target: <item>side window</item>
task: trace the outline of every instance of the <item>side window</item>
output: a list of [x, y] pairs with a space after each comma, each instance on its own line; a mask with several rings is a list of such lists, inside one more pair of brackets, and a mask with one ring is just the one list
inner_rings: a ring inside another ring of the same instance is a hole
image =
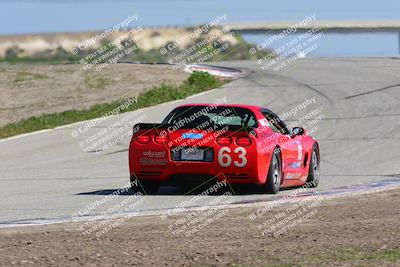
[[280, 119], [278, 116], [271, 112], [262, 112], [262, 113], [268, 121], [269, 125], [273, 131], [279, 133], [284, 134], [288, 134], [289, 132], [285, 124]]
[[263, 114], [267, 120], [270, 128], [275, 132], [280, 132], [274, 121], [273, 117], [269, 114], [267, 113], [263, 113]]

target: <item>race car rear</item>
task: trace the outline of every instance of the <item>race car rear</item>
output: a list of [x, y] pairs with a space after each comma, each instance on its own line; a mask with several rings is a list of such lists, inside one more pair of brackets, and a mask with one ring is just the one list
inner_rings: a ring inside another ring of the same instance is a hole
[[201, 182], [213, 179], [222, 181], [226, 179], [230, 183], [259, 183], [258, 172], [258, 161], [256, 141], [256, 133], [254, 129], [257, 125], [257, 121], [252, 111], [244, 108], [224, 106], [189, 105], [176, 108], [171, 112], [161, 124], [139, 124], [134, 126], [134, 133], [130, 144], [129, 155], [130, 172], [132, 181], [139, 180], [140, 184], [148, 191], [156, 191], [159, 184], [163, 182], [183, 184], [194, 182]]

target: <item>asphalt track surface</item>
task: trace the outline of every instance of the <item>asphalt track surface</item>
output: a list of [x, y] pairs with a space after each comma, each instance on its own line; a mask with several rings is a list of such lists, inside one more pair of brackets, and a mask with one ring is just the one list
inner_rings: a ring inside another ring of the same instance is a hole
[[[323, 191], [342, 186], [400, 178], [400, 59], [382, 58], [326, 58], [324, 59], [300, 59], [278, 72], [262, 70], [256, 62], [228, 62], [219, 65], [238, 68], [244, 71], [244, 75], [219, 89], [180, 101], [144, 109], [145, 122], [160, 122], [169, 111], [176, 106], [185, 103], [200, 102], [205, 103], [226, 97], [228, 103], [254, 104], [267, 107], [279, 114], [289, 111], [306, 100], [315, 96], [316, 102], [287, 119], [294, 120], [318, 108], [323, 117], [316, 125], [308, 126], [306, 120], [302, 124], [307, 128], [318, 126], [312, 135], [319, 140], [321, 152], [321, 181], [318, 190]], [[84, 152], [78, 144], [129, 114], [125, 113], [108, 119], [75, 138], [70, 135], [85, 123], [80, 123], [24, 136], [0, 141], [0, 178], [1, 182], [0, 223], [41, 218], [68, 218], [92, 203], [105, 197], [128, 182], [128, 149], [129, 138], [124, 139], [100, 154]], [[172, 208], [183, 201], [193, 197], [180, 188], [163, 187], [159, 194], [147, 196], [141, 206], [137, 207], [144, 214], [151, 211]], [[240, 190], [234, 198], [238, 201], [250, 202], [269, 198], [273, 196]], [[87, 213], [98, 214], [130, 196], [123, 194]], [[214, 196], [210, 196], [195, 205], [207, 204]], [[289, 194], [293, 190], [285, 190], [278, 194]]]

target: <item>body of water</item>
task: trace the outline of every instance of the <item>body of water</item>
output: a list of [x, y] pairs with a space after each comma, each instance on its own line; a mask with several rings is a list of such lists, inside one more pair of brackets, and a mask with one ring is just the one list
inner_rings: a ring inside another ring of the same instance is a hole
[[[319, 57], [335, 57], [339, 56], [344, 57], [396, 57], [400, 56], [399, 39], [399, 34], [395, 33], [327, 33], [313, 43], [310, 47], [315, 43], [315, 48], [310, 51], [306, 56]], [[280, 40], [273, 42], [270, 47], [277, 50], [290, 43], [301, 35], [301, 34], [291, 34]], [[258, 35], [250, 34], [248, 35], [243, 35], [244, 39], [249, 42], [254, 44], [261, 43], [273, 35]]]

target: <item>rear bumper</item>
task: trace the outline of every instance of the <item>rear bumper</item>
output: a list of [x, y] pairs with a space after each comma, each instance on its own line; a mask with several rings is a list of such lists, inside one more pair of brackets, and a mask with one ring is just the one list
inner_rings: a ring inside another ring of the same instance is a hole
[[213, 162], [169, 162], [163, 167], [147, 166], [139, 164], [135, 164], [131, 169], [131, 177], [141, 180], [149, 180], [161, 182], [180, 183], [200, 182], [214, 179], [218, 181], [226, 180], [230, 183], [235, 184], [251, 184], [258, 183], [257, 173], [253, 173], [244, 169], [240, 170], [240, 172], [235, 172], [222, 168]]
[[153, 149], [151, 154], [147, 149], [136, 148], [129, 151], [129, 162], [131, 177], [133, 179], [157, 181], [159, 182], [184, 183], [201, 181], [214, 179], [220, 181], [226, 180], [230, 183], [235, 184], [260, 184], [257, 169], [257, 162], [253, 162], [242, 168], [235, 167], [233, 163], [231, 167], [222, 167], [218, 162], [217, 156], [215, 152], [212, 162], [182, 161], [173, 161], [169, 152], [161, 149], [157, 150]]

